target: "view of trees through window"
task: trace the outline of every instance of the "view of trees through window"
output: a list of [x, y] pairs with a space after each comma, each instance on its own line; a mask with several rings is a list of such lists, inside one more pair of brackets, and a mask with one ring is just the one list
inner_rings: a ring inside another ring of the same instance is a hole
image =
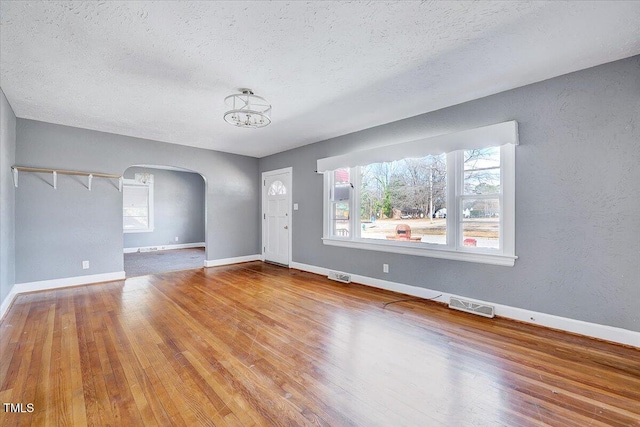
[[360, 168], [360, 221], [362, 238], [425, 242], [446, 245], [446, 154], [437, 156], [431, 156], [415, 159], [405, 159], [397, 161], [371, 164]]
[[463, 245], [499, 249], [500, 211], [500, 150], [498, 146], [485, 149], [479, 150], [468, 150], [464, 152], [464, 188], [461, 203], [463, 232]]
[[[390, 162], [376, 163], [360, 167], [360, 178], [359, 199], [360, 205], [359, 225], [361, 238], [421, 242], [435, 244], [447, 244], [447, 155], [443, 154], [415, 159], [406, 159]], [[462, 245], [497, 249], [499, 245], [500, 206], [500, 151], [499, 146], [480, 150], [468, 150], [464, 152], [464, 171], [463, 192], [460, 196], [460, 208], [459, 219], [462, 223]]]

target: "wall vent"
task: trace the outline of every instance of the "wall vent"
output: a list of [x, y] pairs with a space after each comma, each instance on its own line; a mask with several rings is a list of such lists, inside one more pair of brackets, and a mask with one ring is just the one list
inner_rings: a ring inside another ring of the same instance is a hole
[[489, 305], [474, 302], [465, 300], [459, 298], [451, 297], [449, 306], [450, 308], [475, 314], [490, 318], [494, 318], [494, 307]]
[[350, 283], [351, 281], [351, 275], [344, 273], [337, 272], [333, 271], [329, 271], [328, 277], [331, 281], [332, 280], [338, 281], [344, 283]]

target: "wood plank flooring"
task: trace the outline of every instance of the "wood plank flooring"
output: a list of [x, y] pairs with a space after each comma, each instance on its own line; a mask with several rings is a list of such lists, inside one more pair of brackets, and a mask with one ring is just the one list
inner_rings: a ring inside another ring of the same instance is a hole
[[[46, 426], [351, 426], [640, 426], [640, 350], [501, 319], [487, 319], [455, 311], [435, 302], [404, 302], [383, 307], [384, 303], [407, 297], [359, 285], [343, 285], [316, 275], [257, 262], [231, 266], [169, 273], [108, 283], [20, 295], [0, 325], [0, 402], [24, 405], [19, 413], [0, 411], [0, 426]], [[33, 412], [27, 412], [26, 403], [33, 403]]]

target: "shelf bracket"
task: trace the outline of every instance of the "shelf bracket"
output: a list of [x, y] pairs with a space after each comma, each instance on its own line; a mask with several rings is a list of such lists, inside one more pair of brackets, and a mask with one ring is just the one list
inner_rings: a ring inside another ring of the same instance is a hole
[[88, 190], [90, 191], [92, 190], [92, 186], [93, 174], [89, 174], [88, 177]]
[[12, 168], [13, 175], [13, 179], [15, 188], [18, 188], [18, 174], [19, 172], [17, 168]]
[[57, 189], [57, 173], [56, 171], [52, 171], [53, 177], [53, 188], [56, 189]]

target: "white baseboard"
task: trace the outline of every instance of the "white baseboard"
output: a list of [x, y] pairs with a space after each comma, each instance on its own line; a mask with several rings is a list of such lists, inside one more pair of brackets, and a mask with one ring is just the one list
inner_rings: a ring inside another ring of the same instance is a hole
[[[507, 318], [569, 332], [640, 348], [640, 332], [633, 331], [615, 327], [587, 322], [529, 310], [495, 303], [430, 289], [394, 282], [343, 272], [351, 275], [352, 282], [423, 298], [432, 298], [441, 294], [436, 300], [448, 304], [450, 297], [456, 297], [494, 306], [496, 315]], [[326, 276], [331, 269], [294, 262], [289, 267]]]
[[11, 304], [17, 295], [23, 293], [67, 287], [119, 280], [125, 280], [125, 271], [81, 276], [71, 277], [49, 280], [31, 282], [19, 283], [14, 285], [0, 307], [0, 320], [4, 317]]
[[261, 260], [261, 254], [252, 255], [239, 257], [221, 259], [211, 260], [204, 260], [204, 267], [213, 267], [226, 265], [246, 262], [255, 261]]
[[169, 250], [182, 249], [195, 248], [206, 247], [205, 242], [199, 242], [197, 243], [174, 244], [170, 245], [158, 245], [141, 247], [127, 248], [123, 248], [123, 253], [127, 254], [128, 253], [145, 252], [158, 251]]
[[2, 302], [0, 306], [0, 320], [2, 320], [13, 302], [13, 301], [17, 295], [15, 291], [15, 284]]

